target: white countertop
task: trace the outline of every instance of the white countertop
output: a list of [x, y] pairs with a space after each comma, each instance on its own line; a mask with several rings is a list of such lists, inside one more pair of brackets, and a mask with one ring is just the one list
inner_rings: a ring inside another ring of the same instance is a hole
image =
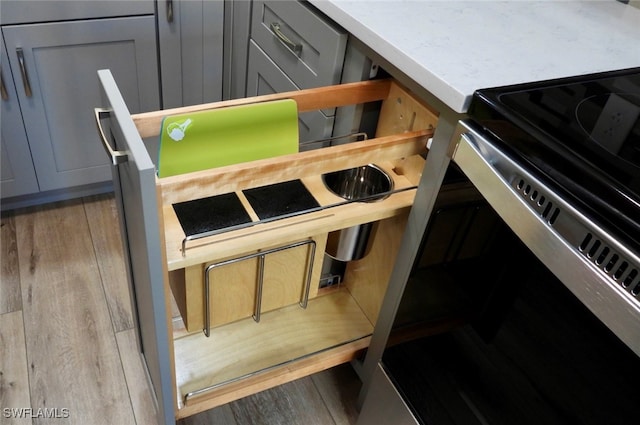
[[473, 92], [477, 89], [564, 77], [640, 66], [640, 9], [612, 0], [501, 1], [367, 0], [309, 0], [312, 4], [397, 68], [434, 95], [456, 112], [466, 112]]

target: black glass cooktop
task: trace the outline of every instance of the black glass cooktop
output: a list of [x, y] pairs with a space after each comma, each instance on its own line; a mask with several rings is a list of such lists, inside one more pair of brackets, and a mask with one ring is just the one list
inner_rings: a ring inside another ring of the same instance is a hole
[[538, 171], [545, 182], [582, 206], [581, 210], [597, 223], [640, 250], [640, 68], [504, 87], [479, 90], [475, 93], [469, 111], [470, 117], [497, 138], [502, 148]]

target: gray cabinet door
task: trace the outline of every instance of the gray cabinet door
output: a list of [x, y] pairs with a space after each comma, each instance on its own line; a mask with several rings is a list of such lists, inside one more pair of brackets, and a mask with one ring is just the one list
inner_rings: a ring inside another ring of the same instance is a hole
[[[254, 42], [250, 41], [247, 71], [247, 96], [256, 96], [290, 91], [301, 90], [284, 73]], [[333, 112], [328, 116], [321, 110], [299, 113], [299, 138], [301, 151], [318, 148], [329, 144], [321, 141], [331, 137], [334, 121]]]
[[230, 2], [225, 2], [224, 13], [224, 38], [223, 99], [232, 99], [245, 97], [246, 93], [246, 71], [248, 52], [248, 46], [250, 35], [251, 11], [252, 5], [252, 1], [232, 1]]
[[224, 10], [227, 2], [199, 0], [158, 0], [158, 16], [157, 14], [160, 53], [162, 86], [162, 102], [163, 109], [218, 101], [222, 99]]
[[99, 103], [100, 97], [96, 82], [96, 70], [110, 67], [133, 112], [159, 109], [159, 91], [154, 16], [150, 16], [9, 26], [2, 27], [8, 54], [8, 61], [15, 79], [17, 92], [41, 191], [65, 188], [107, 181], [111, 178], [109, 166], [96, 134], [92, 108]]
[[346, 31], [322, 15], [306, 2], [300, 1], [267, 1], [255, 0], [253, 4], [251, 30], [251, 37], [291, 80], [301, 89], [339, 84], [348, 36]]
[[[158, 424], [175, 424], [172, 355], [173, 346], [170, 342], [168, 320], [165, 299], [166, 284], [163, 273], [165, 267], [162, 253], [163, 247], [160, 235], [160, 221], [156, 194], [155, 167], [135, 126], [119, 89], [109, 69], [98, 71], [100, 84], [96, 84], [102, 91], [102, 100], [94, 106], [100, 105], [108, 111], [108, 118], [100, 121], [111, 148], [127, 153], [126, 161], [111, 166], [116, 201], [119, 211], [119, 219], [132, 298], [137, 314], [137, 328], [139, 347], [149, 374], [158, 408]], [[108, 158], [103, 150], [102, 158]]]
[[0, 33], [0, 44], [2, 48], [0, 52], [0, 77], [2, 81], [2, 94], [0, 108], [0, 117], [1, 121], [0, 128], [0, 139], [1, 145], [0, 158], [1, 162], [0, 167], [0, 196], [9, 197], [23, 195], [38, 192], [38, 185], [24, 126], [15, 88], [10, 70], [7, 65], [4, 43]]

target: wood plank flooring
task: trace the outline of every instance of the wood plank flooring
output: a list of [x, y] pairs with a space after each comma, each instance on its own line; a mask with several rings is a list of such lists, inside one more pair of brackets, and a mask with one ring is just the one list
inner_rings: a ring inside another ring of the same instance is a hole
[[[109, 194], [2, 213], [0, 257], [0, 424], [127, 424], [150, 425], [154, 424], [153, 403], [138, 352], [114, 199]], [[225, 405], [179, 421], [179, 425], [312, 424], [354, 425], [357, 417], [356, 404], [360, 383], [350, 365], [344, 365]]]

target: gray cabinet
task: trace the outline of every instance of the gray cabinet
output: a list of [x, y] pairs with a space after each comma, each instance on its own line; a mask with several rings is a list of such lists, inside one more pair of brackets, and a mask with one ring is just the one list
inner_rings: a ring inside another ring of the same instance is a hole
[[[225, 22], [230, 41], [227, 46], [225, 73], [225, 85], [231, 98], [311, 88], [365, 80], [373, 77], [377, 68], [350, 40], [347, 32], [305, 1], [255, 1], [238, 3], [228, 13], [228, 18], [233, 20], [232, 28]], [[349, 106], [301, 114], [299, 123], [301, 144], [300, 149], [305, 150], [354, 141], [351, 137], [341, 137], [369, 129], [367, 125], [368, 120], [363, 113], [363, 105]], [[241, 87], [241, 81], [247, 84]]]
[[246, 82], [248, 49], [250, 30], [252, 1], [229, 1], [225, 2], [224, 13], [224, 45], [223, 88], [223, 99], [233, 99], [246, 97]]
[[[257, 46], [254, 41], [250, 41], [248, 67], [250, 77], [247, 83], [247, 93], [252, 96], [299, 90], [300, 88], [278, 67], [276, 63]], [[313, 142], [330, 138], [333, 130], [335, 108], [327, 115], [322, 111], [312, 111], [299, 114], [300, 151], [321, 146], [323, 142]]]
[[34, 166], [32, 160], [15, 87], [10, 70], [7, 65], [7, 57], [3, 39], [0, 32], [0, 43], [2, 48], [0, 52], [0, 71], [1, 85], [0, 116], [1, 122], [0, 126], [1, 132], [0, 141], [1, 145], [0, 158], [0, 194], [4, 197], [11, 197], [33, 193], [39, 191]]
[[346, 31], [335, 24], [322, 15], [305, 2], [277, 1], [257, 1], [253, 3], [251, 33], [251, 37], [299, 88], [309, 88], [339, 84], [348, 36]]
[[[92, 109], [100, 103], [100, 94], [96, 87], [96, 70], [110, 68], [123, 91], [131, 109], [138, 112], [157, 109], [159, 105], [159, 90], [155, 24], [154, 15], [128, 17], [1, 26], [8, 58], [2, 65], [6, 85], [12, 74], [21, 116], [6, 123], [3, 115], [3, 144], [14, 149], [16, 144], [25, 144], [16, 139], [23, 122], [40, 192], [57, 191], [60, 198], [72, 188], [107, 182], [111, 177], [108, 161], [97, 135]], [[28, 192], [25, 183], [24, 190], [2, 193], [2, 198]], [[16, 114], [17, 103], [11, 102], [12, 110]]]
[[[247, 96], [252, 96], [331, 85], [340, 83], [348, 36], [345, 30], [334, 24], [304, 2], [278, 1], [253, 1], [251, 17], [251, 28], [247, 70]], [[301, 150], [320, 147], [324, 144], [313, 142], [331, 137], [333, 132], [335, 109], [304, 113], [300, 118], [300, 132]]]
[[162, 108], [168, 108], [212, 102], [222, 100], [223, 49], [225, 9], [228, 3], [221, 1], [164, 0], [158, 0], [157, 18], [160, 62], [161, 66]]

